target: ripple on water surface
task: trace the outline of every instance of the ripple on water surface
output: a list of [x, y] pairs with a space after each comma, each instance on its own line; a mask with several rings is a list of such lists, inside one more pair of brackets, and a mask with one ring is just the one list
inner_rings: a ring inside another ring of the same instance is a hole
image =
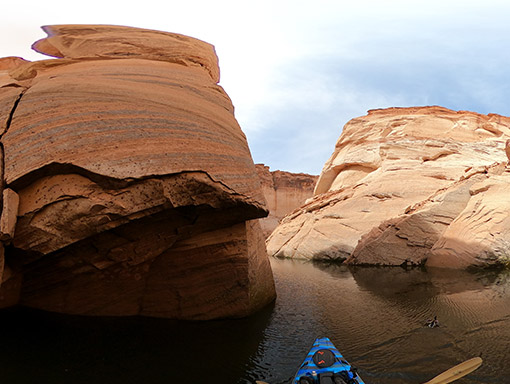
[[[211, 384], [250, 383], [262, 379], [272, 384], [285, 384], [290, 382], [316, 337], [329, 337], [350, 363], [356, 366], [367, 384], [397, 384], [422, 383], [445, 370], [471, 357], [481, 355], [484, 360], [483, 366], [462, 380], [462, 384], [509, 384], [510, 371], [510, 274], [489, 272], [476, 274], [460, 271], [438, 270], [405, 270], [398, 268], [359, 268], [349, 269], [344, 266], [308, 263], [288, 260], [272, 260], [278, 297], [275, 303], [251, 318], [200, 323], [141, 318], [124, 319], [65, 316], [26, 310], [0, 311], [0, 373], [2, 382], [13, 384], [35, 383], [40, 384], [80, 383], [111, 384], [155, 384], [174, 382], [189, 384], [205, 382]], [[435, 315], [439, 317], [440, 327], [432, 329], [424, 326], [424, 322]]]
[[[247, 373], [247, 382], [263, 372], [270, 383], [287, 383], [293, 376], [299, 363], [304, 357], [315, 337], [328, 336], [351, 364], [355, 365], [366, 382], [374, 384], [423, 382], [468, 358], [481, 355], [485, 361], [482, 367], [464, 379], [463, 383], [508, 383], [510, 369], [506, 363], [510, 354], [510, 309], [510, 276], [491, 272], [477, 274], [450, 270], [404, 270], [400, 268], [348, 268], [344, 266], [308, 263], [286, 260], [272, 260], [277, 286], [278, 298], [270, 321], [261, 344], [271, 344], [271, 335], [277, 332], [278, 344], [259, 357], [261, 362], [265, 360], [278, 361], [275, 357], [280, 356], [279, 364], [273, 364], [272, 369], [259, 372], [256, 360]], [[424, 326], [425, 321], [435, 315], [440, 319], [440, 327], [432, 329]]]

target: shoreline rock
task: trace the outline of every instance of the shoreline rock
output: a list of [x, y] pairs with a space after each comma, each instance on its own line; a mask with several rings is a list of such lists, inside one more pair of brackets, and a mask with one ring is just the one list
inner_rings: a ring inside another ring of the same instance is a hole
[[510, 200], [502, 191], [502, 186], [510, 181], [510, 173], [506, 166], [505, 142], [510, 136], [510, 118], [496, 115], [484, 115], [434, 106], [430, 107], [396, 108], [369, 111], [368, 115], [354, 119], [347, 123], [336, 145], [334, 152], [323, 168], [312, 199], [298, 210], [285, 218], [267, 241], [269, 255], [280, 257], [344, 261], [349, 264], [378, 265], [425, 265], [458, 268], [507, 264], [510, 256], [509, 223], [504, 219]]
[[4, 185], [19, 198], [19, 206], [8, 203], [8, 209], [17, 211], [14, 235], [6, 234], [3, 281], [0, 288], [0, 308], [18, 304], [50, 311], [76, 314], [117, 316], [138, 315], [198, 320], [247, 316], [275, 299], [275, 289], [258, 219], [267, 215], [264, 199], [245, 136], [235, 118], [232, 102], [219, 83], [219, 69], [213, 45], [183, 35], [134, 28], [99, 25], [59, 25], [43, 27], [49, 36], [33, 44], [36, 51], [59, 58], [34, 62], [8, 59], [0, 69], [0, 118]]

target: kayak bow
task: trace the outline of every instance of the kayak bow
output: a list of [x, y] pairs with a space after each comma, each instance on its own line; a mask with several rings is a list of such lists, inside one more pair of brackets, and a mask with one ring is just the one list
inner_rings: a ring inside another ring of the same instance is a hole
[[303, 363], [298, 370], [292, 383], [295, 384], [364, 384], [363, 380], [357, 375], [356, 369], [349, 364], [328, 338], [317, 338], [305, 359]]

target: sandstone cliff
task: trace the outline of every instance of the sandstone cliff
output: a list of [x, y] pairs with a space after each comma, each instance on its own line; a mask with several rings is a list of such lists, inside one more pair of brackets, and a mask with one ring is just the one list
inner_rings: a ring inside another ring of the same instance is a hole
[[33, 44], [36, 51], [59, 58], [28, 63], [18, 58], [0, 59], [0, 111], [2, 162], [3, 209], [1, 217], [1, 240], [8, 245], [0, 264], [3, 275], [0, 293], [0, 306], [22, 305], [66, 313], [98, 315], [140, 315], [190, 319], [205, 319], [248, 315], [274, 299], [274, 284], [258, 219], [267, 215], [259, 181], [245, 137], [234, 117], [231, 100], [219, 85], [219, 70], [214, 48], [206, 43], [183, 35], [133, 28], [98, 25], [61, 25], [44, 27], [48, 37]]
[[510, 259], [510, 196], [503, 191], [510, 182], [510, 171], [506, 166], [505, 142], [510, 136], [510, 118], [462, 111], [458, 112], [439, 107], [416, 107], [369, 111], [367, 116], [354, 119], [347, 123], [336, 145], [335, 151], [325, 165], [318, 181], [313, 199], [285, 219], [267, 241], [269, 253], [274, 256], [313, 259], [335, 259], [354, 264], [400, 265], [426, 264], [431, 266], [460, 267], [479, 265], [508, 264]]
[[267, 238], [285, 216], [304, 204], [307, 199], [313, 196], [314, 188], [319, 176], [316, 176], [300, 173], [299, 174], [277, 170], [271, 172], [269, 167], [262, 164], [256, 164], [257, 172], [261, 181], [262, 191], [264, 195], [269, 213], [267, 217], [260, 220], [264, 235]]

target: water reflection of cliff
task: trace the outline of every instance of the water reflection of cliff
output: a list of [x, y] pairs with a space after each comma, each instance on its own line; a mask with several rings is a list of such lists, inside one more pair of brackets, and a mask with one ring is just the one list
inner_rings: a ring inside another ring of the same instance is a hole
[[252, 317], [236, 320], [221, 320], [206, 322], [191, 322], [139, 317], [117, 318], [87, 317], [54, 314], [25, 309], [0, 311], [0, 338], [2, 345], [0, 352], [0, 369], [3, 381], [11, 383], [28, 383], [37, 382], [42, 384], [67, 383], [157, 383], [168, 382], [197, 383], [204, 381], [214, 384], [235, 383], [243, 376], [252, 356], [256, 355], [272, 313], [272, 305]]
[[[443, 269], [436, 269], [368, 268], [364, 267], [348, 268], [340, 265], [315, 264], [315, 268], [324, 272], [321, 285], [322, 294], [316, 296], [321, 310], [322, 322], [327, 325], [329, 334], [338, 341], [338, 347], [363, 370], [365, 381], [373, 383], [422, 382], [432, 378], [432, 366], [437, 373], [473, 356], [482, 355], [485, 362], [481, 369], [468, 379], [465, 383], [500, 383], [501, 372], [509, 372], [505, 362], [510, 352], [508, 327], [510, 323], [510, 271], [483, 271], [473, 272]], [[435, 315], [439, 316], [440, 326], [437, 330], [425, 327], [425, 321]], [[396, 377], [407, 378], [400, 381]]]
[[468, 291], [477, 291], [489, 288], [502, 294], [510, 293], [510, 270], [484, 270], [472, 271], [441, 268], [432, 268], [422, 269], [416, 268], [407, 270], [397, 267], [350, 267], [340, 264], [314, 263], [315, 267], [324, 271], [336, 278], [346, 278], [352, 275], [360, 288], [379, 296], [400, 300], [403, 294], [423, 297], [430, 297], [440, 294], [458, 294]]

